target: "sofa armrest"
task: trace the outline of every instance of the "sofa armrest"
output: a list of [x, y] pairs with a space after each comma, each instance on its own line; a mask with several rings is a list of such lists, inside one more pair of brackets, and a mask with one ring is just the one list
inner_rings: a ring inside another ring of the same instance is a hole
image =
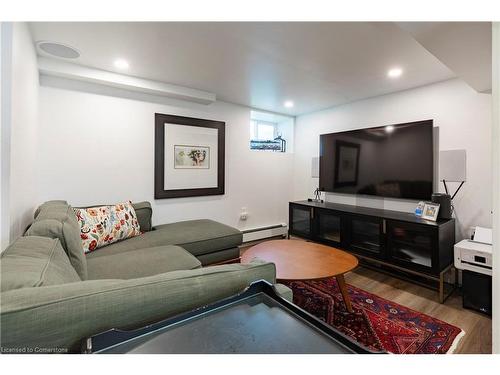
[[236, 264], [217, 266], [185, 271], [175, 271], [144, 278], [128, 280], [94, 280], [54, 286], [18, 289], [1, 293], [1, 345], [3, 350], [34, 348], [45, 348], [60, 351], [79, 351], [81, 339], [112, 328], [132, 329], [179, 314], [233, 295], [243, 290], [254, 281], [262, 279], [275, 284], [275, 264], [257, 262], [248, 264]]

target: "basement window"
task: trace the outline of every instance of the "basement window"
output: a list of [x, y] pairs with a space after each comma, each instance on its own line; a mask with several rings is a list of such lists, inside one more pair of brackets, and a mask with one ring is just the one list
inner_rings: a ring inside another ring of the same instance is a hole
[[250, 124], [250, 149], [256, 151], [279, 152], [290, 152], [289, 149], [291, 142], [291, 137], [293, 134], [293, 118], [260, 112], [252, 111], [251, 114], [252, 114]]

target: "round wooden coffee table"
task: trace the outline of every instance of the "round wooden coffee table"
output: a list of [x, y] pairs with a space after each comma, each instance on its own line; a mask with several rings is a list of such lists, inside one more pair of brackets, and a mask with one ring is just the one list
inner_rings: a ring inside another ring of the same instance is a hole
[[351, 303], [345, 283], [344, 274], [354, 269], [358, 264], [357, 258], [350, 254], [341, 250], [331, 247], [315, 243], [296, 240], [274, 240], [261, 243], [252, 247], [244, 252], [241, 259], [241, 263], [249, 263], [252, 259], [256, 257], [275, 264], [276, 268], [276, 278], [279, 280], [310, 280], [321, 279], [331, 277], [336, 277], [346, 307], [349, 312], [353, 312]]

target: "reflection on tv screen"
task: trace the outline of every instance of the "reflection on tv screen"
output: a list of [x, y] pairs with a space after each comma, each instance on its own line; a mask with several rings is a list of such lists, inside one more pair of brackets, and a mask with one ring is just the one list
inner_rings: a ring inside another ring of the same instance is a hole
[[433, 120], [423, 121], [320, 135], [320, 190], [330, 192], [369, 195], [398, 198], [427, 200], [431, 198], [433, 185]]

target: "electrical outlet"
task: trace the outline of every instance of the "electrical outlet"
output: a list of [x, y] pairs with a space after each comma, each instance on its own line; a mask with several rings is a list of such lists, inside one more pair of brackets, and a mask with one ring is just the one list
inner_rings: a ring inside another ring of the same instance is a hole
[[242, 207], [241, 209], [240, 216], [240, 220], [247, 220], [248, 216], [248, 213], [246, 207]]

